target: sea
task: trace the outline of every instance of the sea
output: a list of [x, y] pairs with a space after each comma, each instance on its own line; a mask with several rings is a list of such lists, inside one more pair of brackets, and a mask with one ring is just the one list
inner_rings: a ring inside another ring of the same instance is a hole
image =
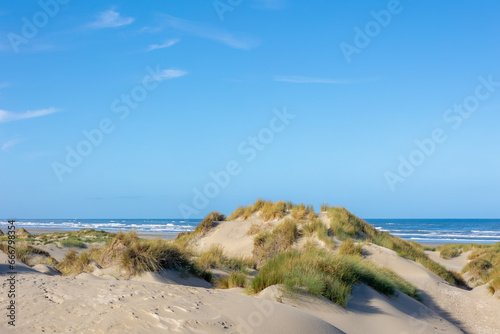
[[[500, 242], [500, 219], [365, 219], [380, 231], [385, 231], [404, 239], [424, 243], [493, 243]], [[171, 234], [188, 231], [193, 231], [202, 219], [20, 219], [15, 222], [17, 228], [23, 227], [28, 230], [35, 228], [46, 228], [68, 230], [76, 230], [87, 228], [112, 232], [125, 231], [134, 231], [146, 233]], [[0, 219], [0, 229], [5, 232], [9, 221]]]
[[366, 219], [366, 221], [381, 231], [386, 231], [403, 239], [424, 243], [495, 243], [500, 242], [500, 219]]

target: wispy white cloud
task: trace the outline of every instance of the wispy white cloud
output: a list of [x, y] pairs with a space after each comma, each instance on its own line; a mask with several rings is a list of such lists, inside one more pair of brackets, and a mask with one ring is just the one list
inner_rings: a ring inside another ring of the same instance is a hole
[[174, 29], [196, 36], [212, 40], [237, 49], [251, 49], [258, 46], [260, 43], [257, 39], [243, 36], [237, 36], [227, 31], [200, 23], [187, 20], [164, 14], [163, 16], [164, 20], [164, 24]]
[[157, 81], [162, 81], [176, 78], [184, 76], [189, 73], [188, 72], [183, 70], [177, 69], [165, 69], [160, 71], [153, 77], [155, 78], [151, 78], [152, 81], [156, 80]]
[[52, 107], [50, 108], [37, 110], [22, 112], [23, 113], [18, 113], [2, 110], [0, 110], [0, 123], [4, 123], [14, 121], [28, 119], [48, 115], [59, 111], [60, 110]]
[[286, 8], [286, 0], [252, 0], [252, 7], [257, 9], [268, 10], [280, 10]]
[[181, 40], [179, 39], [170, 39], [161, 44], [154, 44], [150, 46], [149, 47], [147, 51], [151, 51], [153, 50], [167, 48], [172, 46], [176, 44]]
[[16, 139], [11, 139], [7, 141], [2, 144], [1, 149], [6, 152], [12, 147], [16, 145], [21, 142], [22, 142], [22, 139], [18, 138], [14, 138]]
[[131, 17], [122, 17], [119, 12], [115, 11], [114, 8], [106, 11], [98, 13], [96, 16], [96, 20], [88, 24], [89, 27], [98, 29], [103, 28], [113, 28], [127, 25], [131, 24], [135, 19]]
[[340, 79], [322, 78], [315, 77], [293, 76], [275, 76], [274, 81], [282, 82], [297, 83], [312, 83], [333, 84], [342, 85], [347, 84], [351, 84], [369, 81], [370, 80], [344, 80]]

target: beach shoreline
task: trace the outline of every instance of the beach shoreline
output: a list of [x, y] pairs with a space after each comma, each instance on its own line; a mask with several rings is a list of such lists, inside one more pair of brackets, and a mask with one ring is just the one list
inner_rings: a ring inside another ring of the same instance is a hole
[[[161, 233], [145, 232], [137, 231], [138, 236], [145, 239], [161, 239], [170, 240], [176, 237], [178, 233], [167, 233], [159, 232]], [[62, 233], [79, 231], [83, 228], [68, 229], [46, 228], [28, 228], [28, 232], [34, 235], [38, 235], [46, 233], [54, 233], [58, 232]], [[118, 233], [121, 231], [105, 231], [112, 233]], [[122, 231], [125, 232], [130, 232], [128, 231]]]

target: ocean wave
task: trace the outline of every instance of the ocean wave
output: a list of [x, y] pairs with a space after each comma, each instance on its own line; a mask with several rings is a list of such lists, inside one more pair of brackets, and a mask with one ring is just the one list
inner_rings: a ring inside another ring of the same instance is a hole
[[464, 238], [468, 239], [473, 238], [500, 238], [500, 234], [496, 235], [478, 235], [456, 234], [440, 234], [436, 233], [422, 234], [400, 233], [395, 233], [392, 235], [399, 236], [403, 236], [426, 237], [430, 237], [437, 238], [435, 237], [444, 238]]
[[413, 238], [413, 237], [408, 239], [416, 241], [438, 242], [456, 242], [461, 243], [459, 242], [466, 243], [475, 243], [473, 242], [480, 243], [484, 243], [485, 241], [489, 243], [493, 243], [500, 242], [500, 239], [494, 240], [490, 240], [470, 239], [466, 239], [456, 238], [452, 239], [446, 238], [441, 239], [431, 238]]
[[[141, 224], [139, 220], [117, 222], [114, 220], [107, 220], [71, 221], [63, 220], [59, 221], [47, 220], [35, 221], [30, 220], [26, 221], [16, 221], [16, 225], [20, 228], [23, 227], [28, 229], [33, 228], [46, 228], [67, 230], [89, 228], [99, 230], [106, 230], [111, 232], [126, 231], [148, 232], [155, 233], [174, 233], [185, 232], [194, 230], [196, 223], [188, 224], [184, 221], [166, 220], [161, 220], [156, 223], [149, 221]], [[3, 223], [8, 225], [8, 222]]]

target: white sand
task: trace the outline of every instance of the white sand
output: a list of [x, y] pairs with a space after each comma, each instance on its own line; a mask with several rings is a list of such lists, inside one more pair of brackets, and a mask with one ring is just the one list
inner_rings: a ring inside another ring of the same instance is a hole
[[409, 333], [462, 333], [458, 328], [415, 300], [402, 293], [395, 297], [385, 297], [367, 285], [361, 285], [354, 288], [346, 309], [339, 306], [324, 298], [318, 299], [305, 294], [301, 294], [297, 296], [289, 296], [289, 293], [283, 293], [283, 289], [273, 286], [262, 291], [258, 296], [271, 300], [279, 300], [285, 304], [289, 304], [328, 322], [347, 333], [353, 334], [380, 333], [394, 334]]
[[197, 251], [205, 251], [214, 245], [222, 245], [229, 256], [239, 257], [238, 256], [248, 257], [252, 256], [253, 246], [253, 240], [254, 236], [247, 234], [253, 222], [261, 226], [266, 227], [267, 224], [264, 223], [254, 215], [246, 220], [227, 221], [221, 222], [201, 239], [196, 241], [195, 247]]
[[420, 264], [400, 257], [393, 251], [376, 245], [364, 246], [364, 248], [369, 254], [367, 258], [380, 265], [391, 269], [423, 291], [423, 303], [432, 310], [441, 315], [468, 333], [487, 334], [496, 334], [500, 333], [500, 300], [492, 295], [487, 293], [485, 286], [479, 287], [471, 291], [469, 291], [452, 286], [436, 275], [426, 269]]
[[[164, 332], [199, 333], [342, 333], [330, 324], [295, 308], [277, 303], [220, 290], [192, 287], [182, 285], [132, 281], [110, 281], [87, 274], [79, 275], [79, 278], [69, 278], [58, 276], [49, 276], [34, 272], [25, 272], [17, 274], [17, 316], [15, 333], [36, 333], [47, 332], [66, 333], [70, 332], [83, 333], [159, 333]], [[6, 304], [6, 284], [2, 284], [0, 291], [0, 303]], [[0, 324], [0, 333], [11, 332], [3, 318]], [[5, 254], [0, 253], [0, 269], [4, 272]]]
[[463, 252], [460, 256], [449, 259], [444, 259], [440, 257], [440, 251], [426, 251], [426, 253], [429, 257], [429, 258], [438, 263], [439, 263], [449, 270], [453, 270], [460, 273], [465, 265], [469, 262], [468, 257], [471, 253], [471, 251]]

